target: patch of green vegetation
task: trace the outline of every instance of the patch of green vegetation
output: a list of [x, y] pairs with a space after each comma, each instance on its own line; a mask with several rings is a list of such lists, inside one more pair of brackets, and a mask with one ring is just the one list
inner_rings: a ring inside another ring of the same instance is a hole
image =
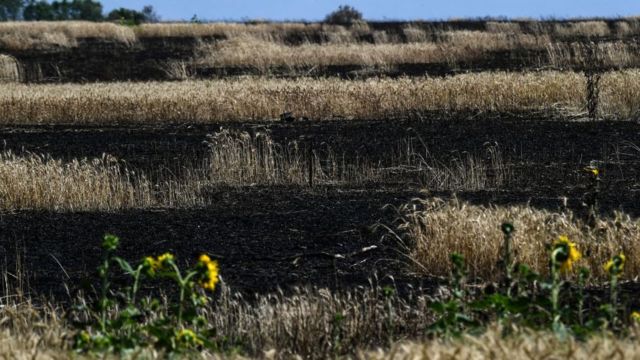
[[[101, 280], [100, 295], [93, 304], [82, 304], [76, 307], [72, 313], [77, 329], [73, 346], [78, 352], [107, 352], [124, 353], [139, 348], [154, 348], [167, 353], [173, 353], [205, 348], [217, 350], [217, 343], [210, 340], [215, 338], [216, 329], [208, 324], [203, 315], [204, 309], [219, 280], [218, 275], [218, 263], [205, 254], [200, 256], [195, 266], [182, 271], [176, 263], [174, 255], [166, 253], [156, 257], [148, 256], [135, 266], [114, 254], [119, 244], [119, 238], [113, 235], [105, 235], [102, 245], [105, 255], [102, 263], [98, 268], [98, 274]], [[180, 295], [176, 298], [147, 297], [140, 299], [138, 293], [143, 281], [159, 280], [164, 288], [171, 286]], [[131, 278], [131, 285], [119, 288], [112, 286], [111, 274], [113, 266], [118, 268]]]

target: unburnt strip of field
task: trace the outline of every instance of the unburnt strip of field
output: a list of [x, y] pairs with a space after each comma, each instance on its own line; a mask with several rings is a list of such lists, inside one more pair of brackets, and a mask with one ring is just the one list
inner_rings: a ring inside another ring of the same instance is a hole
[[[251, 78], [210, 81], [181, 82], [115, 83], [40, 85], [7, 84], [0, 89], [0, 106], [3, 124], [47, 124], [110, 125], [131, 123], [136, 124], [226, 122], [254, 120], [277, 120], [283, 112], [292, 112], [295, 117], [322, 120], [338, 118], [347, 119], [373, 119], [396, 118], [431, 110], [454, 111], [472, 110], [501, 112], [535, 110], [556, 110], [578, 115], [586, 109], [586, 78], [578, 73], [544, 72], [523, 74], [505, 73], [483, 73], [441, 78], [372, 79], [365, 81], [348, 81], [336, 79], [301, 79], [293, 81], [279, 79]], [[623, 73], [610, 73], [602, 80], [600, 101], [605, 114], [614, 116], [613, 110], [625, 116], [634, 110], [637, 87], [633, 80], [639, 75], [635, 72]]]
[[376, 78], [363, 81], [348, 81], [336, 79], [305, 79], [289, 80], [252, 77], [225, 80], [173, 82], [67, 84], [43, 85], [6, 84], [0, 90], [1, 123], [8, 125], [59, 124], [94, 125], [182, 123], [202, 123], [280, 120], [283, 113], [291, 113], [285, 120], [295, 121], [338, 119], [392, 119], [423, 116], [421, 114], [436, 111], [447, 113], [469, 111], [502, 113], [541, 111], [560, 118], [585, 116], [618, 119], [634, 119], [640, 107], [640, 74], [636, 69], [606, 73], [596, 79], [581, 73], [552, 71], [525, 73], [491, 72], [444, 77], [428, 77], [389, 79]]

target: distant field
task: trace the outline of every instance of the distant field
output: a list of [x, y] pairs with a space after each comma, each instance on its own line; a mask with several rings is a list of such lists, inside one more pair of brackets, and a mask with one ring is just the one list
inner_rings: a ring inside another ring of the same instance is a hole
[[242, 75], [261, 75], [293, 77], [336, 76], [347, 78], [360, 78], [380, 76], [411, 76], [456, 74], [466, 71], [537, 71], [541, 70], [608, 71], [640, 67], [639, 44], [634, 40], [640, 32], [640, 20], [636, 18], [554, 21], [515, 20], [511, 21], [474, 20], [446, 22], [357, 22], [351, 25], [336, 25], [317, 23], [166, 23], [123, 26], [112, 23], [95, 23], [78, 21], [60, 22], [0, 22], [0, 55], [5, 57], [0, 63], [0, 81], [35, 82], [53, 82], [208, 79]]
[[606, 22], [601, 20], [581, 21], [544, 21], [526, 20], [505, 22], [501, 21], [461, 21], [457, 23], [437, 22], [407, 22], [400, 26], [388, 26], [383, 23], [368, 24], [364, 22], [349, 26], [314, 23], [214, 23], [199, 24], [179, 23], [148, 24], [132, 27], [109, 23], [98, 23], [78, 21], [58, 22], [7, 22], [0, 24], [0, 48], [17, 50], [22, 49], [52, 47], [74, 47], [80, 39], [97, 38], [131, 44], [142, 38], [186, 37], [232, 39], [239, 37], [249, 36], [262, 40], [282, 43], [294, 40], [298, 43], [312, 42], [343, 43], [353, 43], [371, 40], [376, 43], [421, 42], [442, 39], [447, 39], [447, 34], [467, 29], [492, 34], [505, 34], [512, 37], [526, 34], [536, 36], [547, 36], [557, 39], [567, 39], [579, 37], [596, 38], [610, 37], [621, 38], [637, 35], [640, 31], [640, 20], [636, 18], [623, 18]]

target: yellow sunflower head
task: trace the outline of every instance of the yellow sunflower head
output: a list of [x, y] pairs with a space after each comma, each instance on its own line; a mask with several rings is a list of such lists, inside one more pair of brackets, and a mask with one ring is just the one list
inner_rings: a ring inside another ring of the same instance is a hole
[[190, 346], [196, 346], [203, 345], [203, 342], [198, 336], [195, 332], [189, 329], [182, 329], [176, 333], [176, 338], [177, 342], [183, 345]]
[[580, 260], [582, 256], [580, 252], [577, 248], [576, 244], [570, 241], [566, 235], [560, 235], [553, 245], [552, 256], [552, 260], [556, 267], [557, 267], [563, 272], [568, 272], [572, 271], [574, 263]]
[[600, 173], [599, 169], [595, 166], [592, 165], [585, 168], [584, 167], [584, 171], [595, 177], [598, 177]]
[[169, 268], [169, 264], [173, 262], [175, 259], [174, 255], [170, 253], [165, 253], [157, 257], [156, 261], [160, 270], [168, 270]]
[[157, 270], [159, 269], [160, 265], [158, 261], [153, 257], [152, 256], [148, 256], [144, 258], [142, 262], [142, 266], [148, 276], [155, 276]]
[[215, 290], [215, 287], [219, 280], [219, 271], [218, 262], [210, 259], [208, 255], [204, 254], [199, 257], [198, 269], [201, 275], [200, 278], [200, 286], [206, 290], [210, 290], [211, 291]]
[[611, 275], [618, 275], [623, 272], [626, 259], [625, 255], [622, 253], [614, 256], [604, 264], [604, 270]]

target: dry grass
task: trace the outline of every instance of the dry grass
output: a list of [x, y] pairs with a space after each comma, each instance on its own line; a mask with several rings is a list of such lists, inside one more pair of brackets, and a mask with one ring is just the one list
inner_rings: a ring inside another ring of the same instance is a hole
[[76, 160], [66, 163], [43, 156], [31, 155], [19, 157], [9, 152], [0, 153], [0, 208], [7, 209], [90, 210], [112, 210], [133, 207], [147, 207], [155, 204], [149, 182], [122, 168], [116, 160], [107, 156], [101, 159], [87, 160]]
[[625, 266], [625, 277], [632, 278], [640, 274], [640, 253], [635, 243], [640, 236], [640, 220], [631, 218], [625, 214], [617, 213], [615, 217], [599, 220], [595, 230], [590, 229], [584, 222], [574, 217], [570, 212], [558, 213], [535, 209], [529, 206], [489, 207], [471, 205], [454, 199], [450, 201], [417, 199], [401, 209], [402, 213], [400, 228], [406, 235], [406, 243], [408, 255], [415, 260], [416, 270], [424, 273], [441, 276], [448, 274], [450, 270], [449, 254], [459, 253], [465, 256], [471, 276], [487, 279], [494, 279], [499, 272], [498, 263], [503, 242], [503, 235], [499, 227], [503, 222], [508, 221], [514, 224], [516, 231], [513, 241], [516, 260], [529, 266], [541, 273], [548, 273], [548, 247], [560, 235], [567, 235], [587, 256], [578, 264], [589, 268], [596, 279], [607, 279], [602, 266], [611, 256], [622, 251], [626, 254], [628, 260]]
[[562, 339], [550, 332], [540, 332], [520, 330], [514, 335], [503, 337], [503, 329], [495, 326], [486, 333], [477, 337], [467, 335], [463, 339], [451, 341], [438, 339], [422, 342], [410, 342], [398, 343], [388, 350], [380, 350], [373, 352], [361, 352], [357, 358], [363, 359], [378, 360], [386, 359], [393, 360], [428, 359], [493, 359], [497, 360], [530, 359], [568, 359], [577, 360], [600, 359], [637, 359], [640, 348], [638, 329], [634, 329], [630, 337], [622, 339], [609, 335], [600, 335], [583, 342], [572, 338]]
[[11, 82], [20, 82], [21, 80], [19, 64], [17, 60], [14, 57], [0, 54], [0, 83]]
[[494, 22], [490, 21], [486, 23], [485, 27], [488, 32], [495, 33], [518, 34], [522, 32], [521, 24], [513, 22]]
[[638, 45], [634, 43], [627, 43], [620, 41], [615, 42], [585, 43], [578, 42], [566, 43], [550, 43], [546, 46], [550, 64], [557, 68], [563, 68], [576, 66], [582, 68], [625, 68], [636, 67], [640, 65], [640, 58]]
[[75, 159], [68, 161], [57, 160], [44, 155], [30, 154], [18, 156], [10, 152], [2, 152], [0, 156], [0, 210], [16, 210], [33, 209], [53, 211], [116, 211], [121, 209], [158, 207], [179, 208], [204, 206], [208, 204], [207, 198], [202, 196], [202, 190], [213, 184], [204, 169], [181, 169], [180, 176], [164, 174], [154, 181], [149, 180], [144, 174], [133, 172], [115, 158], [106, 155], [98, 159]]
[[333, 118], [362, 119], [397, 117], [418, 111], [440, 110], [453, 111], [475, 110], [486, 111], [515, 111], [560, 109], [576, 112], [585, 107], [586, 80], [581, 74], [553, 72], [521, 73], [488, 72], [439, 78], [370, 79], [365, 81], [345, 81], [337, 79], [308, 79], [288, 80], [257, 78], [171, 83], [153, 82], [143, 83], [57, 84], [35, 85], [9, 84], [0, 88], [0, 107], [3, 111], [2, 122], [6, 124], [70, 123], [77, 124], [217, 122], [251, 120], [275, 120], [283, 111], [291, 111], [297, 116], [305, 116], [311, 119], [329, 119]]
[[[358, 348], [367, 348], [387, 344], [390, 339], [401, 337], [419, 337], [424, 334], [426, 327], [432, 320], [432, 315], [427, 307], [428, 301], [425, 295], [415, 294], [411, 300], [406, 300], [394, 295], [386, 296], [384, 290], [377, 285], [362, 289], [333, 293], [325, 289], [315, 290], [301, 290], [296, 294], [287, 296], [273, 295], [259, 297], [252, 306], [240, 298], [224, 295], [217, 312], [211, 316], [209, 322], [231, 339], [250, 339], [247, 345], [248, 354], [275, 353], [284, 358], [297, 354], [305, 358], [326, 358], [332, 355], [352, 352]], [[335, 321], [337, 313], [344, 319], [339, 323]]]
[[410, 43], [421, 42], [426, 42], [428, 39], [427, 32], [422, 28], [411, 24], [404, 27], [402, 31], [406, 39], [406, 42]]
[[433, 191], [472, 191], [498, 189], [510, 182], [513, 174], [506, 163], [499, 146], [486, 144], [484, 154], [475, 154], [465, 153], [452, 157], [448, 161], [444, 161], [431, 155], [421, 139], [410, 138], [402, 142], [398, 151], [393, 156], [394, 166], [387, 171], [405, 172], [404, 179], [405, 184], [412, 176], [419, 179], [421, 187]]
[[238, 36], [216, 44], [204, 44], [200, 47], [197, 62], [199, 66], [228, 67], [251, 67], [266, 73], [272, 67], [306, 68], [314, 66], [345, 65], [380, 66], [403, 64], [415, 64], [443, 63], [456, 64], [481, 59], [491, 52], [518, 49], [535, 49], [542, 50], [550, 41], [548, 37], [525, 34], [514, 36], [507, 33], [494, 33], [475, 31], [452, 31], [439, 34], [441, 40], [436, 42], [424, 42], [426, 36], [422, 30], [414, 28], [404, 28], [410, 43], [385, 43], [367, 44], [344, 41], [321, 44], [313, 44], [309, 43], [298, 46], [288, 46], [278, 42], [261, 40], [252, 35]]
[[[550, 359], [562, 358], [573, 359], [635, 359], [640, 350], [638, 329], [631, 329], [631, 334], [623, 339], [606, 334], [595, 336], [583, 342], [571, 338], [561, 339], [552, 333], [518, 329], [505, 338], [503, 329], [496, 325], [491, 326], [487, 332], [478, 336], [467, 335], [458, 340], [433, 339], [424, 341], [424, 330], [432, 321], [425, 296], [417, 296], [410, 303], [395, 296], [387, 297], [379, 286], [340, 294], [332, 293], [326, 290], [301, 290], [296, 294], [285, 296], [280, 294], [260, 296], [250, 301], [223, 291], [216, 308], [206, 315], [210, 324], [226, 337], [229, 343], [240, 342], [245, 356], [269, 359], [302, 358], [316, 359], [334, 357], [343, 354], [359, 359], [419, 359], [426, 358], [449, 359]], [[7, 304], [0, 309], [0, 357], [14, 359], [50, 359], [79, 358], [71, 352], [69, 344], [73, 331], [62, 314], [62, 309], [49, 306], [40, 309], [27, 302], [18, 305]], [[192, 356], [206, 359], [233, 358], [247, 358], [241, 355], [201, 352]], [[160, 359], [167, 356], [151, 349], [138, 349], [135, 353], [139, 358]], [[387, 347], [389, 339], [404, 339]], [[335, 319], [337, 313], [344, 316], [339, 324]]]
[[238, 186], [253, 184], [271, 185], [280, 184], [309, 185], [309, 172], [311, 171], [314, 184], [334, 184], [338, 183], [359, 184], [375, 182], [380, 183], [413, 183], [433, 190], [468, 191], [494, 189], [505, 185], [510, 179], [510, 174], [504, 162], [499, 148], [495, 146], [487, 147], [484, 159], [491, 159], [487, 162], [482, 160], [477, 156], [466, 154], [446, 162], [433, 158], [423, 146], [414, 139], [409, 139], [399, 142], [397, 151], [392, 151], [388, 158], [374, 163], [365, 158], [358, 157], [346, 160], [344, 154], [338, 154], [327, 146], [315, 148], [309, 154], [309, 143], [302, 141], [291, 141], [286, 144], [275, 143], [266, 131], [253, 134], [223, 130], [209, 137], [210, 156], [206, 163], [203, 178], [213, 186], [220, 184]]
[[[215, 184], [239, 185], [254, 184], [296, 184], [303, 185], [309, 183], [310, 172], [316, 182], [329, 180], [331, 169], [327, 169], [327, 174], [322, 168], [319, 157], [315, 154], [310, 154], [302, 148], [303, 144], [296, 142], [284, 145], [276, 144], [267, 133], [262, 132], [252, 135], [246, 132], [232, 132], [225, 129], [209, 137], [208, 142], [211, 151], [207, 170], [209, 180]], [[313, 166], [310, 170], [309, 161], [313, 161]], [[334, 176], [331, 180], [338, 180]]]
[[[422, 42], [441, 37], [444, 33], [457, 32], [451, 25], [436, 23], [408, 23], [404, 28], [396, 30], [374, 30], [364, 21], [349, 27], [316, 23], [209, 23], [205, 24], [177, 23], [146, 24], [133, 28], [110, 23], [99, 23], [76, 21], [64, 22], [7, 22], [0, 25], [0, 48], [15, 50], [66, 48], [76, 46], [80, 38], [99, 38], [130, 44], [144, 38], [172, 37], [233, 39], [251, 37], [260, 41], [282, 44], [292, 40], [297, 43], [311, 43], [320, 42], [332, 44], [355, 44], [373, 38], [377, 44], [385, 44], [402, 42], [404, 38], [408, 42]], [[598, 38], [610, 36], [612, 32], [605, 21], [580, 21], [561, 23], [530, 21], [522, 25], [517, 22], [504, 22], [490, 21], [485, 24], [486, 32], [474, 31], [478, 36], [507, 35], [513, 38], [528, 36], [539, 38], [538, 43], [548, 40], [549, 36], [560, 39], [579, 37]], [[633, 18], [618, 20], [614, 26], [613, 34], [620, 37], [632, 36], [638, 33], [640, 28], [638, 19]], [[518, 41], [509, 43], [513, 46], [518, 46]]]
[[71, 357], [68, 343], [69, 331], [61, 317], [61, 313], [58, 309], [52, 308], [39, 309], [29, 303], [16, 304], [2, 304], [0, 311], [0, 316], [3, 320], [0, 326], [0, 357], [8, 359], [24, 360], [31, 359], [59, 359]]
[[200, 24], [178, 23], [166, 23], [164, 24], [144, 24], [136, 28], [135, 32], [138, 38], [171, 37], [190, 37], [203, 38], [212, 37], [230, 39], [250, 37], [260, 41], [283, 43], [290, 37], [296, 38], [303, 42], [311, 42], [318, 37], [332, 43], [352, 43], [359, 42], [358, 37], [371, 32], [366, 23], [359, 23], [351, 27], [316, 23], [256, 23], [216, 23]]
[[581, 21], [579, 22], [575, 22], [556, 24], [554, 28], [554, 34], [560, 38], [575, 37], [579, 36], [584, 37], [604, 37], [610, 35], [610, 30], [607, 23], [603, 21]]
[[625, 117], [629, 117], [637, 119], [640, 115], [640, 70], [633, 69], [616, 72], [605, 73], [600, 80], [600, 110], [603, 114], [619, 118]]
[[96, 38], [110, 40], [123, 43], [129, 45], [136, 41], [136, 37], [131, 28], [110, 23], [100, 23], [80, 21], [50, 22], [42, 21], [44, 22], [6, 22], [0, 23], [0, 49], [23, 50], [34, 49], [65, 48], [77, 46], [77, 41], [82, 38]]

